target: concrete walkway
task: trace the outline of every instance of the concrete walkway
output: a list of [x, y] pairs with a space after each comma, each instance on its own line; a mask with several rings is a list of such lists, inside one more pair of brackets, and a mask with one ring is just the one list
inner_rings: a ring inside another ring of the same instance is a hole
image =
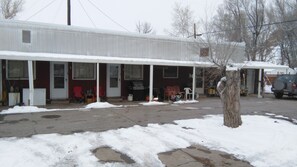
[[[150, 123], [156, 123], [160, 124], [171, 123], [175, 120], [201, 118], [206, 115], [213, 114], [222, 114], [222, 108], [220, 99], [216, 97], [211, 98], [201, 98], [199, 103], [191, 104], [170, 104], [162, 106], [143, 106], [135, 102], [125, 103], [113, 103], [114, 105], [124, 105], [118, 108], [98, 109], [87, 109], [83, 108], [83, 104], [66, 104], [64, 103], [48, 105], [47, 108], [51, 108], [70, 109], [67, 110], [39, 113], [0, 115], [0, 137], [29, 137], [36, 134], [47, 134], [52, 133], [69, 134], [87, 131], [99, 132], [114, 129], [130, 127], [136, 125], [145, 126]], [[239, 161], [232, 156], [225, 153], [209, 150], [200, 146], [192, 146], [192, 147], [159, 154], [160, 160], [167, 166], [251, 166], [246, 162]], [[271, 96], [260, 99], [253, 97], [245, 97], [241, 98], [241, 114], [253, 114], [262, 115], [266, 113], [272, 113], [281, 115], [288, 117], [287, 122], [297, 118], [296, 99], [286, 99], [278, 100]], [[113, 150], [102, 150], [112, 152], [108, 155], [111, 162], [117, 156], [121, 157], [120, 153], [112, 154]], [[100, 155], [100, 150], [96, 154]]]

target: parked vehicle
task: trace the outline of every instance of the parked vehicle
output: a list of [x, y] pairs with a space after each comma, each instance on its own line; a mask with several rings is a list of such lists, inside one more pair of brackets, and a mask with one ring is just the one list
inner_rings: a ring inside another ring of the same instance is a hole
[[273, 84], [271, 89], [274, 94], [276, 98], [282, 98], [283, 96], [284, 95], [293, 96], [297, 95], [297, 75], [293, 75], [285, 74], [286, 75], [281, 75], [277, 77]]

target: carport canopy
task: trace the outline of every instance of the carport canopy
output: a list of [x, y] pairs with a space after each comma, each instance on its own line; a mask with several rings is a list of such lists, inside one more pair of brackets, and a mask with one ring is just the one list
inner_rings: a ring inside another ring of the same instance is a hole
[[262, 74], [262, 69], [289, 69], [289, 67], [285, 65], [278, 65], [268, 62], [251, 61], [246, 61], [243, 63], [238, 63], [233, 65], [235, 66], [242, 69], [259, 69], [259, 73], [258, 91], [258, 98], [262, 98], [261, 94], [261, 90]]
[[[193, 67], [193, 74], [195, 73], [195, 67], [216, 67], [214, 63], [208, 62], [193, 61], [189, 60], [188, 61], [178, 60], [153, 59], [149, 58], [128, 58], [108, 56], [86, 55], [67, 54], [49, 53], [22, 52], [12, 51], [0, 51], [0, 58], [7, 60], [19, 60], [28, 61], [28, 65], [29, 69], [33, 68], [32, 67], [32, 61], [49, 61], [68, 62], [91, 63], [97, 63], [97, 88], [99, 85], [99, 63], [116, 64], [146, 65], [150, 65], [150, 100], [153, 100], [152, 94], [153, 84], [152, 86], [153, 72], [153, 65], [172, 66], [178, 66]], [[231, 65], [237, 67], [240, 69], [259, 69], [259, 76], [258, 97], [261, 98], [260, 89], [261, 80], [262, 78], [261, 69], [287, 69], [290, 67], [283, 65], [276, 65], [269, 62], [247, 61], [243, 63], [234, 63]], [[33, 105], [33, 96], [34, 92], [33, 77], [33, 70], [28, 71], [32, 74], [29, 74], [30, 105]], [[195, 91], [195, 86], [194, 88], [195, 80], [195, 75], [193, 75], [193, 87], [193, 91]], [[99, 89], [97, 89], [97, 94], [99, 94]], [[96, 101], [99, 101], [98, 97]]]

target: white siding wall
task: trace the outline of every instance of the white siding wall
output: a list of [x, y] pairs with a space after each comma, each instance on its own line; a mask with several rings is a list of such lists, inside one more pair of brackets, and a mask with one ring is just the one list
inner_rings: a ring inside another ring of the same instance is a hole
[[[52, 53], [73, 54], [86, 55], [105, 56], [131, 58], [151, 58], [173, 60], [195, 60], [199, 59], [199, 44], [193, 50], [193, 45], [197, 45], [191, 40], [167, 37], [142, 35], [130, 33], [126, 33], [103, 31], [93, 29], [79, 28], [64, 26], [16, 21], [0, 21], [0, 50], [12, 51], [29, 52]], [[22, 43], [22, 30], [31, 30], [31, 44]], [[240, 46], [236, 54], [241, 54], [237, 57], [243, 57], [244, 50]], [[206, 59], [202, 59], [198, 61], [209, 61]]]

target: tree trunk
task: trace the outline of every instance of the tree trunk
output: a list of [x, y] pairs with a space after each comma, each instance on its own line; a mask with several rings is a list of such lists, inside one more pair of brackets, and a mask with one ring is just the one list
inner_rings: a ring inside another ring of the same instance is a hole
[[240, 112], [240, 75], [239, 70], [235, 71], [226, 71], [226, 86], [224, 91], [222, 95], [223, 106], [224, 120], [224, 125], [228, 127], [235, 128], [239, 127], [242, 123]]

